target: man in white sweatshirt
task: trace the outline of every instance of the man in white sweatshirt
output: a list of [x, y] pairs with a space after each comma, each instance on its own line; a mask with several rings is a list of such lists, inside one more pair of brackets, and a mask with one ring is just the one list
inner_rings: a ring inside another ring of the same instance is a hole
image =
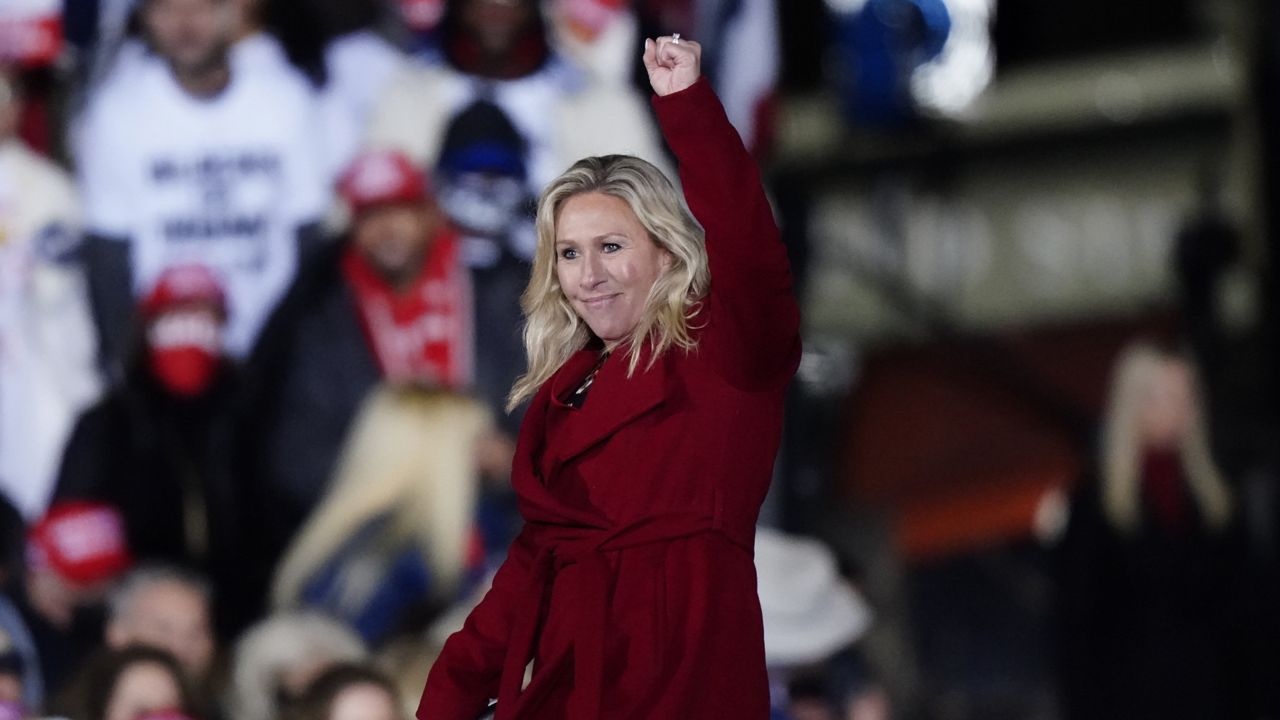
[[239, 5], [231, 0], [143, 0], [140, 4], [147, 49], [137, 59], [117, 67], [94, 92], [75, 139], [79, 178], [85, 206], [86, 244], [96, 314], [109, 363], [117, 368], [130, 349], [124, 346], [137, 298], [170, 266], [190, 264], [205, 265], [225, 280], [228, 299], [227, 350], [236, 359], [247, 355], [263, 323], [294, 276], [300, 260], [316, 237], [313, 231], [330, 198], [314, 97], [303, 79], [230, 51], [239, 23]]

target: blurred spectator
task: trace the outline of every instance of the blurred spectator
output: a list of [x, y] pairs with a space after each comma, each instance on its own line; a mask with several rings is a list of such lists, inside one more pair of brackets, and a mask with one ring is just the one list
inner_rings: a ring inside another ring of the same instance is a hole
[[403, 65], [407, 57], [376, 30], [384, 22], [387, 9], [375, 0], [239, 0], [241, 21], [233, 51], [235, 63], [249, 72], [274, 72], [306, 78], [317, 96], [322, 158], [327, 178], [335, 178], [353, 160], [364, 140], [373, 106], [391, 78]]
[[52, 96], [56, 91], [56, 75], [52, 68], [64, 50], [63, 31], [63, 0], [8, 0], [0, 5], [0, 66], [9, 66], [3, 74], [18, 73], [29, 93], [27, 102], [17, 109], [12, 119], [16, 124], [15, 133], [20, 136], [31, 149], [42, 154], [49, 154], [54, 143], [51, 115]]
[[951, 29], [951, 18], [944, 0], [864, 0], [843, 5], [834, 22], [837, 66], [841, 71], [836, 80], [847, 116], [854, 124], [895, 130], [917, 119], [917, 110], [911, 87], [912, 74], [922, 64], [941, 53]]
[[[152, 57], [120, 64], [93, 94], [77, 137], [81, 189], [84, 194], [91, 287], [106, 359], [117, 370], [123, 362], [132, 301], [129, 293], [148, 289], [168, 266], [198, 262], [214, 269], [228, 285], [226, 349], [234, 358], [245, 355], [314, 240], [314, 223], [325, 209], [329, 194], [319, 137], [315, 132], [315, 103], [305, 83], [291, 74], [263, 69], [229, 52], [238, 21], [233, 0], [143, 0], [141, 15]], [[263, 108], [271, 109], [271, 122], [262, 122]]]
[[62, 46], [61, 19], [61, 4], [56, 0], [25, 0], [21, 2], [6, 2], [0, 9], [0, 62], [19, 62], [30, 65], [53, 63]]
[[[321, 33], [324, 80], [320, 88], [320, 101], [325, 123], [325, 141], [332, 174], [335, 178], [354, 161], [367, 136], [376, 104], [394, 77], [407, 66], [408, 58], [399, 48], [377, 31], [387, 20], [387, 4], [374, 0], [310, 0], [309, 5]], [[272, 14], [282, 16], [282, 24], [293, 22], [298, 13], [297, 0], [274, 0], [267, 5], [275, 9]]]
[[30, 522], [43, 514], [56, 478], [57, 464], [76, 414], [100, 392], [100, 380], [95, 368], [97, 350], [78, 253], [79, 218], [74, 188], [64, 172], [29, 149], [15, 135], [23, 102], [16, 69], [0, 61], [0, 389], [0, 493]]
[[505, 413], [506, 396], [524, 368], [524, 348], [520, 332], [524, 322], [518, 302], [532, 270], [527, 260], [534, 242], [530, 220], [535, 201], [528, 191], [527, 146], [501, 109], [488, 101], [478, 101], [456, 116], [447, 128], [435, 174], [441, 208], [460, 236], [462, 259], [470, 270], [475, 340], [473, 391], [489, 405], [509, 438], [517, 434], [522, 412]]
[[335, 666], [316, 678], [286, 715], [286, 720], [403, 720], [407, 717], [401, 710], [396, 688], [388, 677], [376, 669], [362, 664], [347, 663]]
[[1194, 369], [1181, 354], [1138, 343], [1124, 351], [1114, 371], [1096, 477], [1082, 485], [1072, 504], [1068, 528], [1060, 553], [1064, 699], [1067, 718], [1243, 718], [1247, 678], [1239, 620], [1239, 567], [1242, 549], [1236, 537], [1231, 492], [1211, 456]]
[[528, 189], [533, 196], [563, 169], [583, 156], [626, 152], [666, 166], [649, 112], [638, 93], [615, 84], [596, 81], [553, 50], [538, 2], [534, 0], [449, 0], [439, 31], [441, 39], [440, 56], [421, 66], [405, 70], [393, 80], [375, 112], [370, 137], [372, 147], [401, 149], [421, 166], [436, 166], [449, 120], [480, 98], [492, 102], [508, 116], [528, 146]]
[[853, 647], [865, 634], [872, 620], [869, 608], [851, 584], [837, 574], [835, 553], [817, 541], [789, 536], [768, 528], [757, 528], [755, 556], [765, 635], [765, 649], [775, 716], [795, 720], [848, 720], [856, 703], [863, 703], [876, 690]]
[[320, 99], [326, 125], [326, 144], [331, 171], [335, 176], [356, 159], [368, 133], [376, 104], [392, 80], [407, 65], [407, 57], [386, 39], [368, 28], [348, 31], [334, 38], [325, 48], [326, 83], [321, 90]]
[[26, 571], [22, 588], [14, 600], [32, 637], [39, 656], [41, 676], [49, 693], [54, 694], [89, 653], [100, 644], [103, 632], [102, 611], [105, 595], [111, 584], [132, 562], [119, 512], [111, 506], [94, 502], [73, 501], [55, 503], [44, 518], [35, 523], [28, 532]]
[[426, 390], [382, 388], [368, 399], [346, 444], [333, 487], [293, 543], [278, 572], [272, 597], [277, 608], [313, 606], [346, 621], [374, 646], [415, 618], [454, 602], [483, 569], [483, 549], [477, 546], [474, 522], [479, 483], [476, 462], [476, 444], [489, 424], [488, 413], [476, 402], [451, 394]]
[[180, 665], [172, 656], [163, 650], [144, 646], [134, 646], [121, 649], [105, 649], [92, 659], [66, 702], [68, 715], [77, 720], [174, 720], [199, 717]]
[[[360, 158], [343, 178], [342, 191], [356, 218], [350, 234], [329, 248], [297, 283], [274, 317], [251, 365], [251, 417], [242, 425], [253, 488], [262, 496], [251, 504], [267, 513], [251, 521], [246, 531], [256, 534], [258, 581], [265, 592], [270, 570], [326, 490], [334, 473], [335, 459], [361, 402], [379, 381], [410, 382], [460, 390], [472, 387], [475, 358], [471, 280], [461, 262], [458, 240], [429, 197], [421, 173], [398, 153], [373, 153]], [[484, 470], [502, 475], [510, 469], [511, 442], [493, 437], [484, 447], [494, 449]]]
[[105, 638], [108, 647], [122, 649], [134, 645], [146, 645], [167, 651], [178, 661], [195, 691], [207, 688], [215, 650], [210, 614], [211, 589], [204, 578], [175, 566], [150, 564], [137, 567], [125, 576], [108, 596]]
[[[553, 30], [556, 46], [577, 65], [589, 72], [598, 81], [620, 85], [629, 84], [636, 70], [635, 60], [642, 51], [638, 19], [629, 0], [550, 0], [546, 5], [546, 11]], [[702, 37], [693, 33], [692, 29], [684, 29], [685, 34], [692, 37]]]
[[[301, 87], [314, 94], [318, 102], [321, 162], [329, 178], [335, 177], [355, 155], [364, 139], [373, 104], [390, 78], [407, 57], [377, 31], [393, 15], [376, 0], [234, 0], [236, 20], [229, 51], [233, 68], [257, 76], [274, 73], [283, 84]], [[92, 76], [98, 79], [113, 72], [132, 72], [116, 68], [147, 60], [145, 45], [124, 35], [128, 9], [121, 10], [109, 1], [97, 22], [103, 38], [94, 54]], [[88, 0], [71, 0], [78, 5]]]
[[121, 509], [131, 550], [140, 558], [165, 560], [207, 570], [220, 591], [231, 592], [238, 582], [240, 557], [237, 551], [239, 498], [232, 486], [226, 459], [234, 372], [223, 352], [226, 300], [217, 278], [204, 266], [192, 265], [166, 269], [140, 305], [142, 331], [124, 381], [80, 418], [66, 450], [56, 492], [59, 498], [91, 498], [109, 502]]
[[366, 660], [367, 652], [359, 637], [341, 623], [317, 612], [294, 612], [272, 615], [251, 628], [238, 640], [233, 657], [232, 682], [228, 699], [228, 717], [238, 720], [279, 720], [283, 705], [296, 701], [316, 678], [334, 665]]

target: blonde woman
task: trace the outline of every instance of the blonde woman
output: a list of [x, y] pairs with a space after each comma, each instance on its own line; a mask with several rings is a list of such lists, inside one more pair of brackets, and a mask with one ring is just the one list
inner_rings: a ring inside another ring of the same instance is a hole
[[1068, 718], [1240, 718], [1238, 702], [1244, 698], [1236, 565], [1242, 554], [1233, 530], [1233, 495], [1211, 455], [1194, 369], [1180, 353], [1142, 342], [1126, 349], [1115, 365], [1096, 473], [1079, 487], [1061, 552], [1061, 599], [1064, 659], [1063, 694]]
[[537, 214], [538, 243], [531, 280], [522, 300], [529, 371], [512, 388], [511, 405], [531, 398], [517, 445], [512, 478], [525, 524], [484, 600], [447, 642], [429, 675], [417, 716], [422, 720], [473, 720], [497, 697], [496, 719], [658, 718], [764, 720], [769, 710], [761, 618], [752, 553], [755, 522], [768, 485], [779, 440], [784, 390], [799, 358], [798, 320], [785, 253], [755, 166], [700, 71], [699, 44], [674, 36], [646, 42], [644, 56], [660, 125], [678, 160], [688, 209], [660, 170], [627, 155], [581, 159], [545, 189]]
[[343, 449], [332, 487], [292, 543], [276, 572], [272, 601], [276, 610], [306, 607], [321, 609], [348, 622], [369, 642], [376, 645], [389, 637], [406, 618], [432, 605], [443, 606], [455, 601], [477, 567], [475, 525], [479, 478], [476, 459], [482, 438], [491, 427], [490, 415], [478, 401], [450, 392], [407, 386], [379, 386], [366, 399]]

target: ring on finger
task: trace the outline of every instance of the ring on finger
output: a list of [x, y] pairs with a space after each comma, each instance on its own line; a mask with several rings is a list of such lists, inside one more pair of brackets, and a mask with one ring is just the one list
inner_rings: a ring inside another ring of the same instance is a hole
[[671, 44], [679, 44], [681, 39], [680, 33], [672, 33]]

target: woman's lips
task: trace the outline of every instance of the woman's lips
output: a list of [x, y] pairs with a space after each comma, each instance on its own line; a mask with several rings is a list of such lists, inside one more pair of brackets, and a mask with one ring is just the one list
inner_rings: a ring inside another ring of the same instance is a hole
[[582, 299], [581, 302], [587, 307], [593, 309], [599, 309], [608, 305], [611, 301], [619, 296], [619, 293]]

